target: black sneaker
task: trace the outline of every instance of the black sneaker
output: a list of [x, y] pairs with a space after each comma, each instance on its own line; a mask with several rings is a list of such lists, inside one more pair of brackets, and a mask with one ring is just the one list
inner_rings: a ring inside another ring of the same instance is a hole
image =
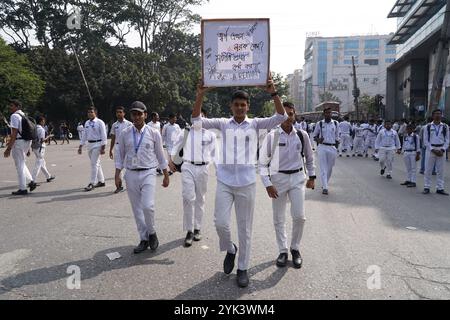
[[407, 188], [416, 188], [417, 187], [416, 183], [411, 182], [411, 184], [410, 182], [407, 186]]
[[194, 241], [199, 241], [203, 238], [202, 237], [200, 233], [200, 230], [194, 230]]
[[248, 273], [247, 275], [247, 270], [237, 270], [237, 283], [239, 287], [244, 288], [248, 286], [249, 282]]
[[385, 174], [386, 167], [383, 169], [381, 169], [380, 174], [383, 175]]
[[151, 250], [153, 251], [157, 249], [159, 245], [159, 241], [157, 237], [156, 233], [149, 235], [149, 245]]
[[423, 192], [423, 194], [428, 195], [426, 194], [430, 194], [430, 189], [426, 188], [425, 188]]
[[116, 194], [120, 193], [120, 192], [124, 191], [124, 189], [122, 186], [118, 188], [113, 192]]
[[36, 189], [37, 185], [34, 181], [31, 181], [28, 186], [29, 186], [30, 190], [30, 192]]
[[47, 179], [47, 181], [48, 183], [52, 181], [56, 178], [55, 176], [51, 176], [51, 177]]
[[280, 253], [276, 261], [276, 265], [279, 267], [285, 267], [287, 266], [288, 254], [286, 253]]
[[94, 189], [94, 185], [91, 183], [85, 188], [83, 189], [88, 192], [93, 190]]
[[410, 181], [406, 181], [400, 185], [405, 186], [407, 186], [412, 183]]
[[94, 187], [94, 188], [105, 187], [106, 186], [105, 182], [98, 182]]
[[436, 193], [441, 195], [448, 196], [449, 196], [449, 194], [443, 190], [437, 190]]
[[190, 231], [189, 231], [186, 236], [184, 243], [184, 246], [187, 247], [193, 246], [192, 245], [194, 237], [194, 234]]
[[234, 249], [235, 247], [235, 252], [234, 254], [227, 252], [226, 256], [223, 263], [223, 269], [225, 274], [229, 274], [233, 271], [235, 263], [235, 258], [238, 250], [237, 246], [233, 243]]
[[149, 246], [149, 242], [144, 240], [142, 240], [138, 246], [133, 250], [134, 254], [138, 254], [143, 252], [147, 250]]
[[392, 179], [392, 176], [391, 175], [387, 175], [386, 178], [390, 180]]
[[328, 195], [329, 193], [328, 194], [328, 189], [323, 189], [322, 195], [323, 194], [324, 195]]
[[20, 195], [26, 195], [28, 194], [28, 190], [22, 190], [18, 189], [20, 190], [10, 193], [13, 195], [17, 195], [15, 196]]
[[302, 258], [300, 252], [297, 250], [291, 250], [293, 264], [294, 266], [294, 268], [300, 269], [302, 265]]

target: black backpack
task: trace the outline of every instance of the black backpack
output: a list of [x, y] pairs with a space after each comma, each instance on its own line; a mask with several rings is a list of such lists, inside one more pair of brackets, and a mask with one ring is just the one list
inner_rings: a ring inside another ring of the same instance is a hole
[[18, 113], [21, 117], [22, 118], [21, 122], [22, 132], [19, 132], [23, 140], [29, 141], [33, 141], [33, 142], [38, 140], [37, 129], [37, 125], [34, 119], [31, 118], [26, 115], [21, 115], [23, 114]]
[[[417, 150], [417, 136], [418, 138], [417, 134], [414, 134], [414, 142], [415, 150]], [[406, 142], [408, 137], [407, 135], [405, 136], [404, 137], [404, 142]]]
[[[431, 124], [429, 124], [427, 125], [428, 137], [428, 142], [430, 142], [431, 138]], [[443, 133], [444, 139], [446, 138], [447, 134], [447, 125], [444, 124], [443, 129]]]
[[304, 152], [304, 137], [300, 129], [299, 131], [298, 129], [297, 134], [300, 139], [302, 147], [301, 145], [301, 151], [300, 151], [302, 159], [304, 160], [305, 157]]

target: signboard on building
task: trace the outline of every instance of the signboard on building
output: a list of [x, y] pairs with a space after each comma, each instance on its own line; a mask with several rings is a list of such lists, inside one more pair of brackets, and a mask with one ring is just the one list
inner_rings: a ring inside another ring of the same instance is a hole
[[202, 68], [203, 86], [208, 87], [253, 86], [265, 85], [268, 79], [270, 70], [270, 26], [269, 19], [215, 19], [213, 20], [202, 20]]

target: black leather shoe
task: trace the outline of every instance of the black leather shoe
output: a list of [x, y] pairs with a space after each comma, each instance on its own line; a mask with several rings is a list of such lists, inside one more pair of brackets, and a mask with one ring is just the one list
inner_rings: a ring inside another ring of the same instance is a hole
[[288, 254], [286, 253], [280, 253], [276, 261], [276, 265], [279, 267], [285, 267], [287, 266]]
[[383, 175], [385, 174], [385, 170], [386, 168], [382, 169], [381, 168], [380, 174]]
[[194, 241], [199, 241], [203, 238], [202, 237], [200, 233], [200, 230], [194, 230]]
[[407, 186], [412, 183], [410, 181], [406, 181], [400, 185], [405, 186]]
[[193, 246], [192, 245], [194, 237], [194, 234], [190, 231], [189, 231], [186, 236], [184, 243], [184, 246], [187, 247]]
[[19, 190], [11, 193], [13, 194], [11, 195], [26, 195], [28, 194], [28, 190]]
[[88, 192], [93, 190], [94, 188], [93, 184], [89, 184], [84, 190]]
[[448, 196], [449, 196], [449, 194], [443, 190], [437, 190], [436, 193], [441, 195]]
[[28, 186], [29, 186], [30, 190], [30, 192], [36, 189], [37, 185], [34, 181], [31, 181]]
[[392, 176], [391, 175], [387, 175], [386, 178], [390, 180], [392, 179]]
[[113, 192], [116, 194], [120, 193], [120, 192], [124, 191], [124, 189], [122, 186], [118, 188]]
[[135, 248], [134, 249], [134, 254], [138, 254], [143, 252], [147, 250], [149, 246], [149, 242], [144, 240], [142, 240], [139, 245]]
[[52, 181], [56, 178], [55, 176], [51, 176], [51, 177], [47, 179], [47, 181], [48, 183]]
[[157, 249], [159, 245], [159, 241], [157, 237], [156, 233], [149, 235], [149, 245], [151, 250], [153, 251]]
[[430, 194], [430, 189], [425, 188], [423, 192], [423, 194], [428, 195], [426, 194]]
[[409, 188], [413, 188], [417, 187], [416, 183], [410, 182], [412, 183], [410, 183], [406, 186]]
[[98, 182], [94, 187], [94, 188], [105, 187], [106, 186], [105, 182]]
[[248, 286], [249, 282], [248, 273], [247, 275], [247, 270], [239, 270], [238, 268], [237, 273], [237, 283], [239, 287], [244, 288]]
[[328, 189], [323, 189], [322, 195], [323, 194], [324, 195], [328, 195], [329, 193], [328, 194]]
[[225, 274], [229, 274], [233, 271], [235, 263], [235, 259], [238, 249], [236, 245], [234, 243], [233, 245], [235, 248], [235, 252], [234, 254], [227, 252], [226, 256], [224, 260], [223, 265], [224, 272]]
[[296, 250], [291, 250], [293, 264], [295, 269], [296, 267], [297, 269], [301, 268], [302, 264], [302, 258], [300, 252]]

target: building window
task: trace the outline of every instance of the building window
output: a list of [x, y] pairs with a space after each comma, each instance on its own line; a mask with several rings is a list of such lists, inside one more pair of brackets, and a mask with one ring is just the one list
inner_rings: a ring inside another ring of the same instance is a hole
[[334, 65], [338, 65], [339, 64], [339, 60], [337, 59], [333, 59], [333, 63]]
[[375, 66], [379, 65], [379, 60], [377, 59], [365, 59], [364, 62], [364, 64], [371, 65], [371, 66]]
[[348, 78], [344, 78], [342, 81], [344, 82], [342, 83], [348, 83], [349, 79], [348, 81]]
[[396, 54], [396, 50], [394, 49], [386, 49], [385, 53], [387, 54], [385, 55], [392, 55]]
[[355, 50], [346, 50], [348, 51], [344, 51], [344, 55], [349, 56], [358, 56], [359, 54], [359, 52]]
[[374, 85], [378, 84], [379, 79], [378, 78], [374, 78], [372, 82]]
[[365, 50], [365, 55], [379, 55], [379, 50]]
[[391, 64], [395, 62], [397, 60], [394, 58], [388, 58], [384, 61], [388, 64]]
[[365, 40], [365, 49], [379, 49], [380, 45], [380, 43], [379, 39], [372, 39], [370, 40]]
[[340, 47], [340, 41], [338, 40], [334, 40], [333, 43], [333, 49], [340, 49], [341, 45]]
[[345, 50], [354, 49], [358, 49], [359, 47], [359, 40], [345, 40], [344, 44], [344, 48]]
[[325, 41], [319, 41], [318, 44], [318, 77], [319, 75], [318, 84], [320, 86], [325, 86], [326, 82], [327, 67], [328, 61], [327, 42]]
[[[352, 60], [350, 59], [345, 59], [344, 62], [345, 65], [352, 65]], [[355, 59], [355, 65], [359, 64], [359, 63], [358, 59]]]

